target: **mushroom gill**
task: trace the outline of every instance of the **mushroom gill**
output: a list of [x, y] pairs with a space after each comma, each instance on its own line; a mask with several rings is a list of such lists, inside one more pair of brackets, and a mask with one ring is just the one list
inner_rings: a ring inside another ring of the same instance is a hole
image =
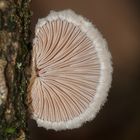
[[93, 25], [80, 16], [69, 10], [65, 11], [57, 12], [51, 12], [49, 16], [43, 19], [39, 20], [36, 29], [35, 38], [33, 43], [32, 60], [32, 76], [30, 82], [29, 88], [31, 101], [32, 111], [32, 116], [37, 122], [39, 126], [43, 126], [47, 129], [54, 129], [58, 130], [63, 129], [74, 128], [79, 127], [82, 123], [91, 119], [95, 117], [96, 113], [104, 102], [106, 98], [108, 90], [110, 86], [112, 67], [111, 69], [110, 53], [108, 52], [105, 40], [101, 37], [100, 33], [97, 31]]

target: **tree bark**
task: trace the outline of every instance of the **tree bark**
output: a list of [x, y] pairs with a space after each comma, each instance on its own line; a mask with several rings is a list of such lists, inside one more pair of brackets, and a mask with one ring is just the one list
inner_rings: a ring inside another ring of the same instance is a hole
[[31, 15], [30, 8], [30, 0], [0, 0], [0, 140], [24, 140], [28, 139], [28, 129], [27, 125], [28, 113], [28, 104], [26, 103], [27, 95], [27, 91], [28, 77], [27, 70], [30, 65], [30, 19]]

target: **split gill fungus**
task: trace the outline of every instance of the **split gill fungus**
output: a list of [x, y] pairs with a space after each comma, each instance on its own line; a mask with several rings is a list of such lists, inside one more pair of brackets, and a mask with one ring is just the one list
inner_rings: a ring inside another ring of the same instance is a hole
[[47, 17], [39, 20], [36, 26], [35, 37], [33, 42], [32, 59], [32, 75], [30, 80], [29, 91], [29, 95], [31, 99], [32, 118], [36, 120], [38, 125], [47, 129], [52, 129], [56, 130], [69, 129], [80, 127], [83, 123], [90, 120], [94, 118], [99, 110], [106, 100], [107, 94], [111, 84], [112, 67], [111, 60], [111, 56], [108, 50], [106, 41], [95, 27], [86, 19], [81, 16], [76, 14], [71, 10], [66, 10], [58, 12], [52, 11]]

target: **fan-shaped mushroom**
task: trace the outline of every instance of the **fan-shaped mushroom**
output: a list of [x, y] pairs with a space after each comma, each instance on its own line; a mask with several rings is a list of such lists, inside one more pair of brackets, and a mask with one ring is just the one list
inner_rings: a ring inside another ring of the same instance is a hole
[[76, 14], [70, 10], [65, 11], [57, 12], [52, 11], [47, 17], [39, 20], [36, 27], [35, 38], [33, 43], [32, 62], [32, 77], [31, 77], [29, 89], [32, 102], [31, 104], [32, 108], [32, 116], [37, 122], [39, 126], [43, 126], [47, 129], [53, 129], [57, 130], [73, 128], [79, 127], [84, 122], [88, 121], [94, 118], [96, 114], [104, 103], [106, 99], [107, 95], [111, 82], [111, 75], [112, 71], [111, 62], [111, 56], [108, 50], [107, 45], [105, 40], [96, 28], [89, 22], [81, 16]]

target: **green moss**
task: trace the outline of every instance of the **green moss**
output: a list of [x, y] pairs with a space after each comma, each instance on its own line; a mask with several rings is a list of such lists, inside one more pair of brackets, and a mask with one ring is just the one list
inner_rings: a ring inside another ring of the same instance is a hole
[[5, 133], [10, 134], [14, 134], [16, 130], [16, 128], [10, 127], [5, 129]]

